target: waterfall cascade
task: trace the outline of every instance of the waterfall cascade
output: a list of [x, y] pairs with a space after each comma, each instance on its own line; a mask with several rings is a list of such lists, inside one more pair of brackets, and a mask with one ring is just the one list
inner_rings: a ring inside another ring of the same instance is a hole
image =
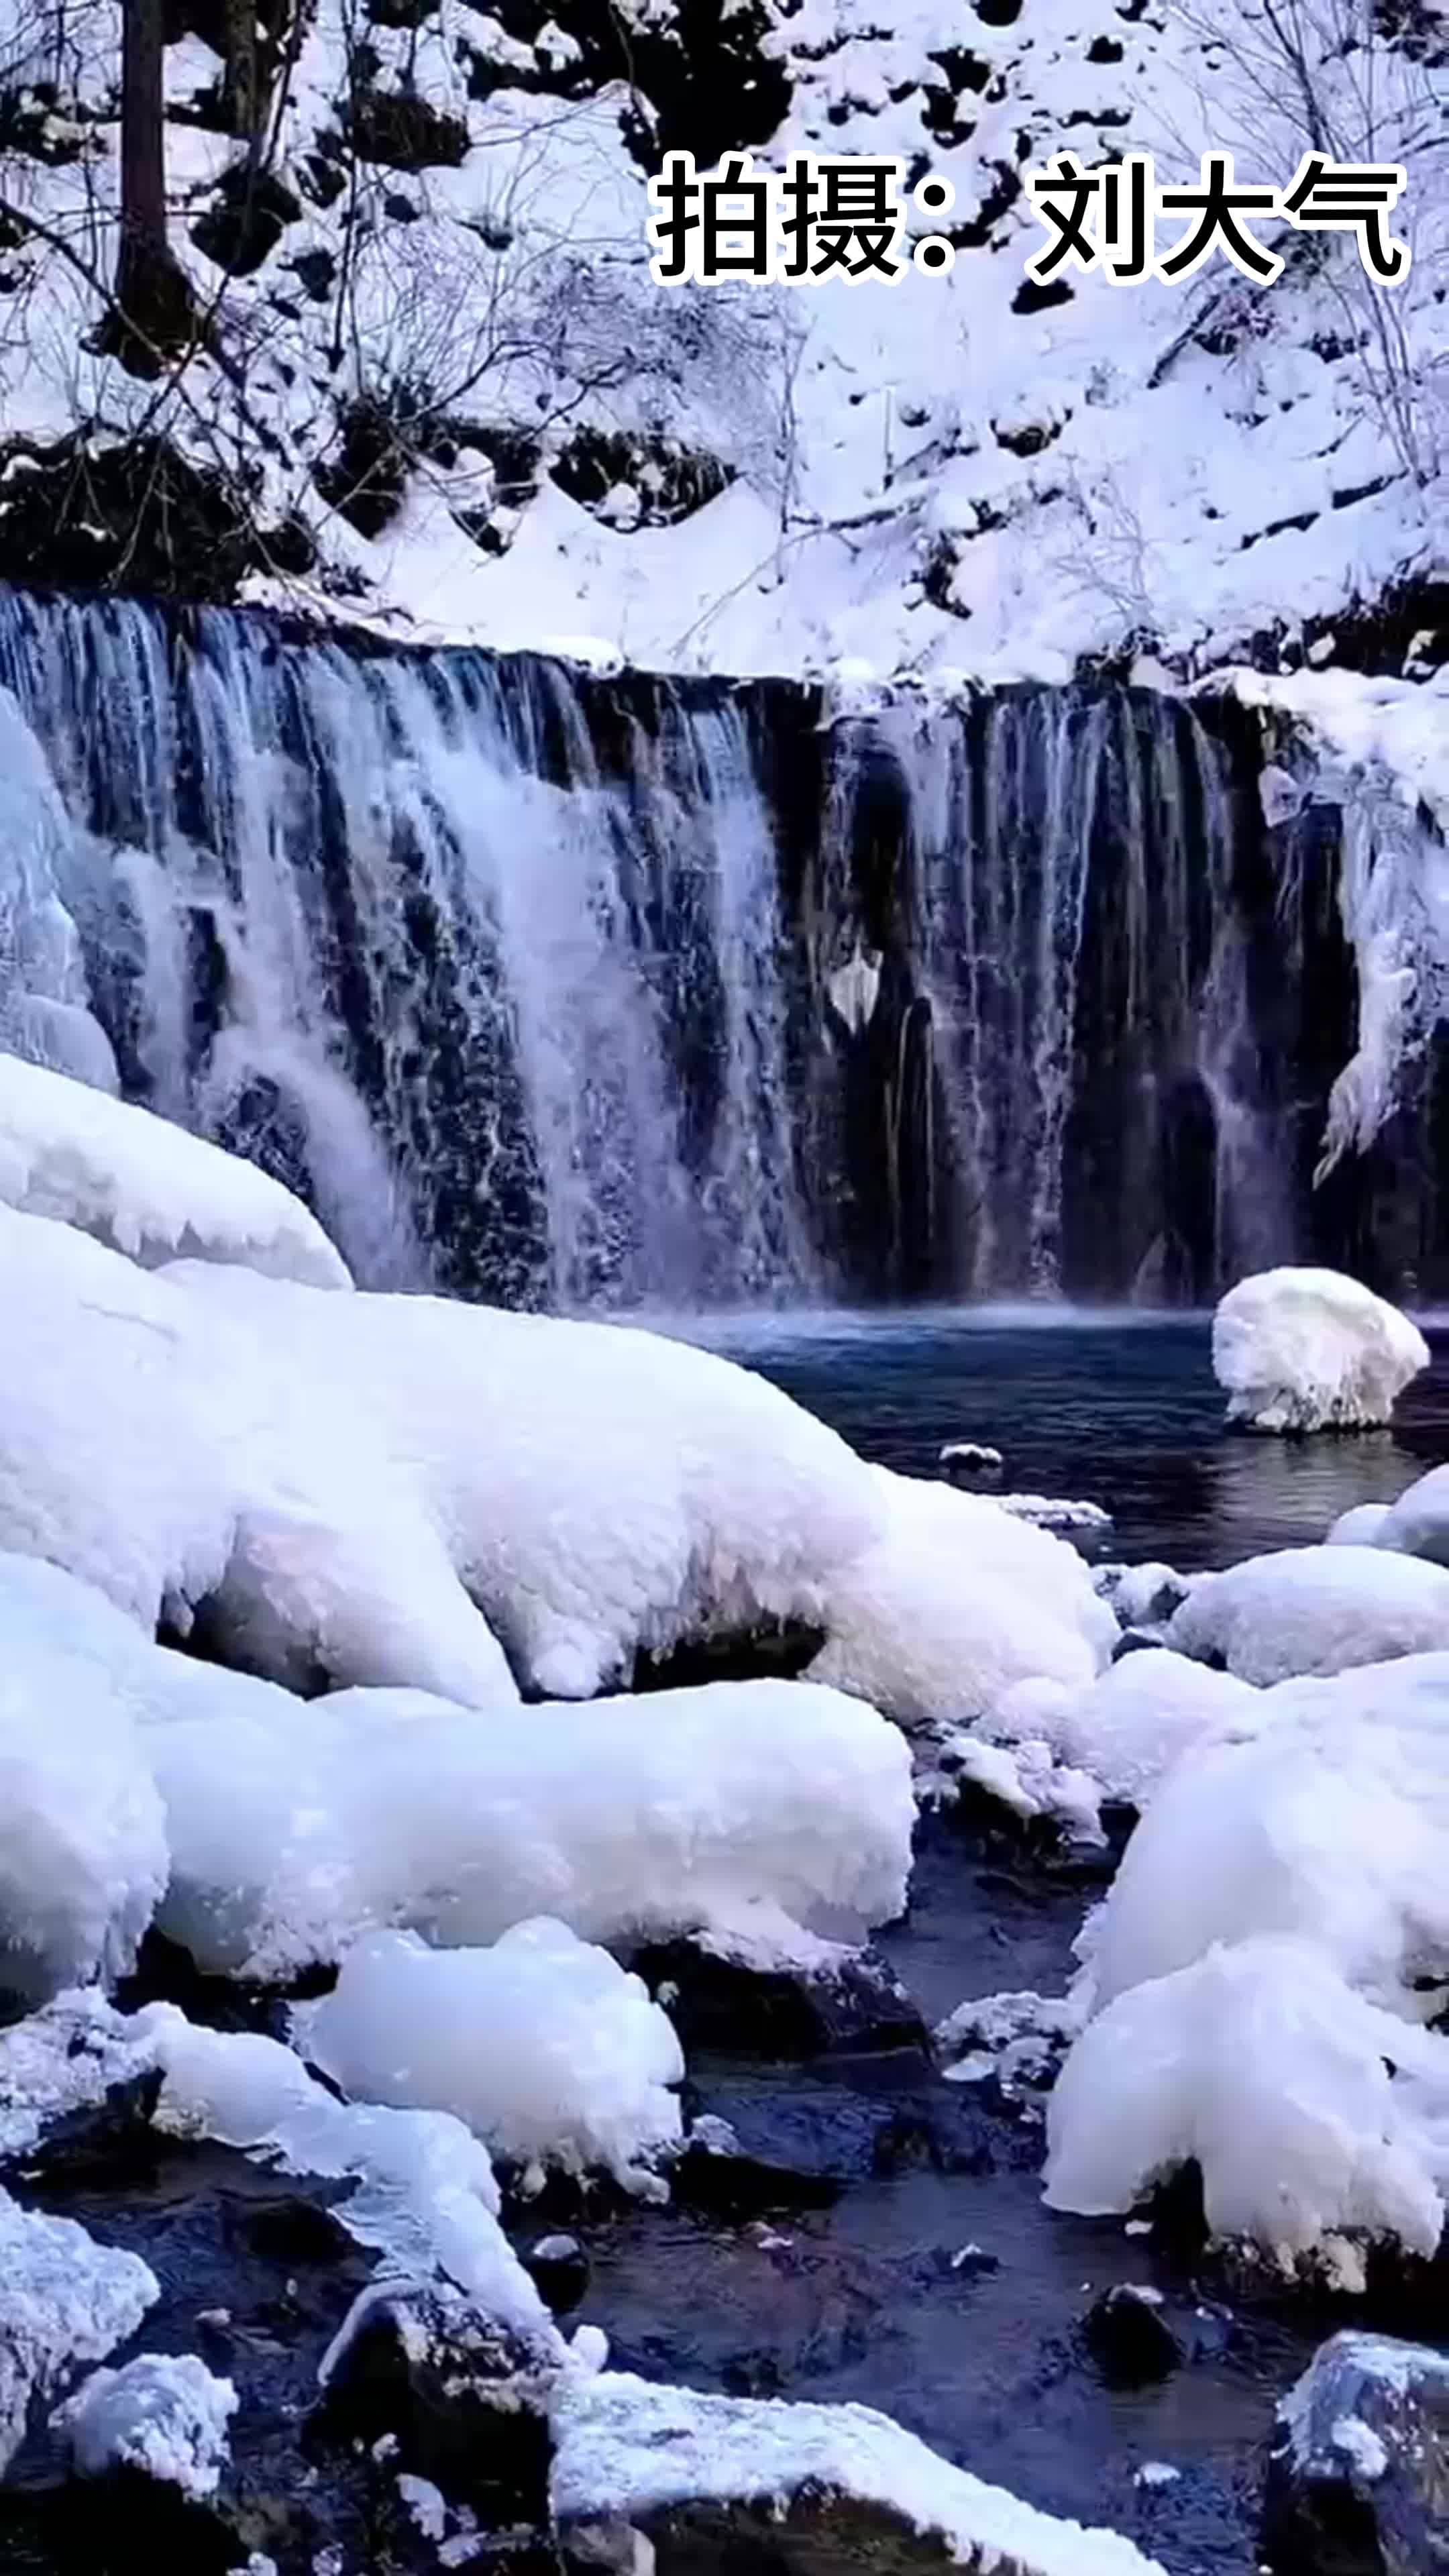
[[1273, 853], [1258, 821], [1246, 732], [1167, 699], [1108, 685], [982, 694], [957, 711], [902, 698], [862, 715], [792, 685], [601, 678], [530, 656], [395, 652], [287, 633], [260, 615], [0, 596], [0, 1041], [96, 1079], [110, 1044], [125, 1092], [256, 1156], [308, 1195], [362, 1279], [558, 1305], [737, 1304], [911, 1293], [1191, 1296], [1302, 1246], [1301, 1168], [1313, 1152], [1300, 1076], [1323, 871]]

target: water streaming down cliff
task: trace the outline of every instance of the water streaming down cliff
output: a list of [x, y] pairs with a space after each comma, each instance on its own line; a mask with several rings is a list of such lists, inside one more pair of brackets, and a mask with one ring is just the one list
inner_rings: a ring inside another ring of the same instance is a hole
[[854, 713], [790, 684], [600, 678], [531, 656], [401, 652], [289, 634], [264, 617], [1, 595], [0, 1037], [94, 1074], [100, 1021], [128, 1093], [254, 1154], [307, 1192], [364, 1279], [563, 1305], [736, 1304], [902, 1294], [1203, 1294], [1228, 1273], [1294, 1249], [1301, 1104], [1263, 1034], [1263, 934], [1278, 901], [1243, 739], [1172, 701], [1108, 686], [982, 694], [954, 712], [906, 698]]

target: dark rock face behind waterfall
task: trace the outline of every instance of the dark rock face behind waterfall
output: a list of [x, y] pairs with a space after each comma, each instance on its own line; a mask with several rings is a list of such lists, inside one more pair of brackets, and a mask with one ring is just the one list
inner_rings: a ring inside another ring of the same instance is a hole
[[953, 710], [902, 693], [864, 713], [794, 684], [599, 676], [538, 657], [394, 650], [291, 632], [260, 615], [1, 595], [0, 1040], [91, 1074], [106, 1031], [126, 1093], [248, 1152], [305, 1192], [365, 1280], [567, 1307], [1046, 1294], [1188, 1302], [1275, 1258], [1342, 1258], [1388, 1287], [1449, 1282], [1435, 1177], [1446, 1110], [1434, 1062], [1379, 1144], [1312, 1191], [1328, 1086], [1353, 1049], [1357, 987], [1338, 916], [1334, 809], [1264, 831], [1254, 724], [1231, 700], [1184, 703], [1107, 682], [980, 693]]

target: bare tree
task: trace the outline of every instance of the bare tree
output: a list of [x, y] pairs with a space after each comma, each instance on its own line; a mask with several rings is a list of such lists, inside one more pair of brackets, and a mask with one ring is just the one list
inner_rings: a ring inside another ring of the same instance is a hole
[[225, 71], [224, 103], [229, 130], [256, 149], [261, 127], [257, 27], [254, 0], [225, 0]]
[[194, 314], [188, 282], [170, 248], [167, 224], [164, 140], [164, 39], [163, 0], [123, 0], [120, 243], [113, 293], [121, 319], [115, 350], [140, 372], [154, 371], [154, 351], [184, 346], [194, 335]]

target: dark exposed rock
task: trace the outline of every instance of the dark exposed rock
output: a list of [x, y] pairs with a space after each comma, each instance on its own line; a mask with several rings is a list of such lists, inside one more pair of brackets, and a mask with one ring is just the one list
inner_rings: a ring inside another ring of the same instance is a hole
[[287, 227], [302, 216], [303, 207], [296, 193], [270, 171], [252, 171], [243, 163], [224, 173], [211, 206], [192, 228], [191, 239], [204, 255], [233, 275], [251, 275], [274, 250]]
[[903, 2049], [924, 2052], [928, 2042], [919, 2010], [886, 1962], [874, 1950], [837, 1947], [819, 1965], [757, 1966], [745, 1958], [730, 1956], [697, 1937], [643, 1945], [629, 1962], [666, 2006], [688, 2053], [703, 2047], [770, 2059], [810, 2058], [829, 2053], [863, 2053]]
[[449, 2497], [464, 2500], [493, 2526], [546, 2527], [550, 2445], [545, 2403], [547, 2380], [535, 2354], [452, 2285], [441, 2281], [421, 2287], [383, 2285], [363, 2295], [335, 2353], [316, 2420], [319, 2436], [342, 2443], [395, 2438], [398, 2465], [439, 2485]]
[[1264, 2543], [1284, 2576], [1422, 2576], [1449, 2563], [1449, 2359], [1431, 2348], [1348, 2330], [1332, 2337], [1279, 2408], [1265, 2491]]
[[1083, 2339], [1103, 2377], [1111, 2387], [1133, 2388], [1167, 2377], [1180, 2366], [1185, 2356], [1183, 2345], [1167, 2317], [1159, 2294], [1132, 2284], [1116, 2284], [1096, 2301], [1083, 2321]]
[[566, 2314], [578, 2306], [588, 2286], [590, 2268], [587, 2255], [575, 2237], [554, 2233], [539, 2239], [522, 2250], [522, 2260], [549, 2307], [556, 2314]]
[[466, 120], [436, 108], [429, 100], [415, 93], [360, 86], [353, 92], [348, 125], [354, 150], [362, 161], [406, 171], [417, 171], [432, 166], [461, 166], [470, 147]]

